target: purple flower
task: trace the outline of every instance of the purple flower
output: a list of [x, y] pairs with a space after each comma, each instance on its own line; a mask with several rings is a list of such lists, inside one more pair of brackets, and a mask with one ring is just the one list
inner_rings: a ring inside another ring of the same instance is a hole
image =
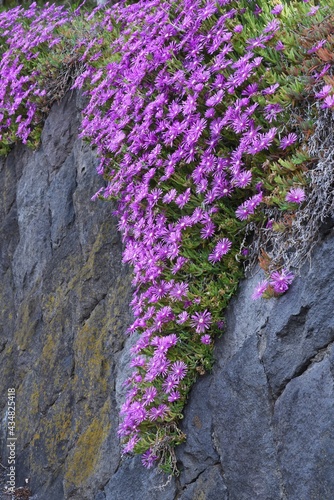
[[334, 95], [328, 95], [324, 100], [324, 102], [321, 107], [324, 109], [329, 108], [333, 108], [334, 106]]
[[174, 390], [169, 393], [168, 400], [169, 402], [173, 402], [177, 401], [180, 397], [180, 395], [179, 391], [175, 390]]
[[255, 5], [254, 14], [257, 16], [263, 12], [261, 8], [260, 8], [258, 4]]
[[276, 293], [283, 293], [288, 289], [294, 278], [294, 276], [290, 271], [289, 273], [286, 269], [282, 269], [281, 272], [277, 271], [273, 272], [270, 276], [270, 280], [269, 282], [270, 284], [273, 288]]
[[321, 6], [314, 6], [314, 8], [313, 6], [307, 14], [308, 16], [312, 16], [316, 14], [320, 7]]
[[245, 171], [240, 171], [239, 173], [235, 175], [233, 180], [235, 185], [238, 187], [243, 188], [250, 184], [252, 178], [252, 174], [251, 171], [247, 170], [243, 170]]
[[276, 5], [271, 11], [272, 14], [274, 15], [278, 15], [282, 12], [283, 8], [283, 5], [279, 4], [280, 5]]
[[177, 274], [188, 261], [188, 259], [184, 257], [178, 257], [175, 264], [172, 268], [172, 274]]
[[184, 311], [178, 315], [178, 318], [176, 322], [179, 324], [183, 324], [184, 323], [188, 320], [189, 316], [187, 312], [185, 311]]
[[324, 46], [327, 42], [328, 41], [324, 39], [318, 42], [306, 52], [309, 54], [315, 53], [317, 51]]
[[239, 220], [244, 220], [248, 219], [249, 215], [251, 215], [253, 212], [249, 207], [247, 202], [244, 202], [243, 204], [239, 206], [235, 213], [236, 213], [237, 218], [241, 219]]
[[171, 296], [172, 300], [183, 300], [181, 299], [185, 296], [187, 296], [188, 290], [188, 284], [183, 282], [184, 283], [176, 283], [170, 291], [169, 294]]
[[163, 389], [166, 394], [169, 394], [172, 390], [176, 389], [175, 388], [178, 384], [178, 380], [172, 376], [169, 376], [164, 382], [162, 386]]
[[301, 204], [305, 199], [305, 193], [303, 189], [298, 187], [296, 188], [292, 188], [287, 194], [285, 198], [286, 201], [294, 203]]
[[201, 343], [206, 344], [210, 344], [211, 342], [211, 336], [207, 334], [202, 336], [201, 337]]
[[286, 136], [280, 141], [280, 147], [281, 149], [285, 149], [297, 141], [297, 135], [293, 133], [291, 133]]
[[285, 46], [282, 41], [279, 40], [276, 45], [275, 48], [276, 51], [281, 51], [285, 50]]
[[232, 245], [231, 241], [227, 238], [223, 238], [222, 240], [219, 240], [214, 249], [212, 253], [209, 255], [208, 260], [213, 263], [218, 262], [223, 256], [224, 255], [228, 253]]
[[159, 458], [155, 455], [154, 455], [151, 449], [149, 449], [143, 454], [141, 459], [142, 463], [145, 468], [151, 468], [154, 464], [154, 462]]
[[283, 109], [280, 104], [277, 103], [266, 105], [264, 109], [265, 113], [264, 115], [267, 121], [270, 123], [274, 120], [276, 119], [277, 114], [281, 113], [283, 110]]
[[135, 436], [132, 436], [123, 448], [123, 449], [122, 453], [125, 454], [133, 451], [133, 450], [135, 446], [138, 442], [139, 441], [139, 437], [137, 435], [133, 435]]
[[159, 419], [157, 418], [162, 418], [162, 419], [166, 416], [168, 409], [167, 405], [163, 404], [162, 404], [157, 407], [154, 407], [150, 409], [149, 414], [149, 419], [152, 421]]
[[252, 300], [256, 300], [260, 298], [266, 290], [269, 284], [267, 280], [263, 280], [257, 284], [253, 292], [252, 296]]
[[151, 404], [154, 400], [157, 395], [158, 392], [156, 388], [152, 386], [147, 388], [146, 387], [143, 397], [143, 402], [144, 406]]
[[189, 187], [185, 192], [181, 194], [175, 199], [175, 203], [180, 207], [178, 208], [183, 208], [189, 200], [190, 198], [190, 196], [191, 192]]
[[315, 93], [315, 97], [319, 99], [323, 99], [327, 97], [332, 90], [332, 86], [330, 85], [326, 85], [319, 91], [321, 92]]
[[196, 329], [196, 333], [204, 333], [206, 329], [210, 329], [211, 319], [211, 314], [209, 311], [205, 310], [204, 312], [198, 312], [191, 316], [192, 321], [190, 325]]
[[268, 87], [262, 91], [262, 94], [265, 95], [273, 95], [275, 92], [279, 87], [279, 82]]
[[170, 371], [171, 375], [174, 379], [178, 381], [182, 380], [185, 376], [187, 372], [187, 366], [185, 362], [181, 361], [175, 361], [171, 366]]
[[210, 238], [214, 234], [215, 230], [215, 225], [210, 221], [204, 225], [200, 232], [201, 238], [204, 239]]
[[243, 27], [240, 23], [239, 25], [236, 25], [233, 30], [233, 31], [237, 33], [241, 33], [243, 31]]

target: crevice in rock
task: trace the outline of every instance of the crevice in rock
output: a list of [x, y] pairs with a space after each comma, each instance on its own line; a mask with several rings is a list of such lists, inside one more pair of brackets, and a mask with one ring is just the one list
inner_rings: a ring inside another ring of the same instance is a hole
[[107, 295], [107, 293], [103, 293], [100, 299], [95, 299], [90, 306], [82, 315], [79, 320], [80, 323], [82, 324], [89, 320], [94, 311], [99, 305], [105, 299]]
[[[198, 473], [196, 477], [182, 487], [181, 488], [179, 481], [178, 484], [178, 490], [174, 498], [174, 500], [178, 500], [187, 487], [196, 482], [199, 478], [207, 469], [206, 467], [204, 470]], [[216, 465], [218, 464], [214, 464], [212, 465]]]
[[263, 326], [258, 334], [258, 341], [257, 345], [259, 361], [262, 367], [264, 375], [266, 380], [268, 399], [269, 404], [270, 408], [270, 417], [269, 426], [271, 433], [275, 453], [277, 468], [276, 467], [280, 491], [280, 500], [289, 500], [286, 494], [282, 471], [279, 465], [278, 450], [279, 444], [276, 437], [275, 427], [273, 424], [274, 410], [276, 399], [275, 395], [272, 389], [268, 375], [266, 371], [265, 363], [263, 361], [262, 356], [265, 349], [264, 342], [265, 344], [265, 338], [264, 334], [261, 334], [261, 330], [263, 331], [268, 321]]
[[297, 368], [292, 376], [284, 381], [278, 389], [275, 395], [275, 401], [282, 395], [286, 388], [289, 383], [294, 379], [301, 376], [315, 363], [321, 362], [325, 356], [327, 352], [331, 347], [334, 343], [331, 339], [328, 343], [321, 347], [316, 350], [316, 353], [307, 359]]

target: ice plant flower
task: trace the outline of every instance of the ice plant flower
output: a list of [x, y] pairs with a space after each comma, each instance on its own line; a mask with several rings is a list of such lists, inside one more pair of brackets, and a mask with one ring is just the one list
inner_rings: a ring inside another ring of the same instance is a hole
[[265, 292], [268, 287], [269, 284], [267, 280], [263, 280], [257, 284], [252, 294], [252, 300], [256, 300], [262, 297], [263, 293]]
[[315, 93], [315, 97], [319, 99], [323, 99], [326, 98], [333, 89], [332, 85], [324, 85], [320, 91]]
[[293, 203], [301, 204], [305, 199], [306, 198], [305, 193], [305, 192], [302, 188], [296, 187], [298, 188], [292, 188], [287, 194], [285, 198], [286, 201]]
[[220, 240], [219, 240], [215, 247], [213, 251], [209, 256], [208, 259], [211, 263], [215, 263], [219, 261], [224, 255], [228, 253], [231, 248], [232, 244], [231, 242], [228, 238], [224, 238]]
[[324, 109], [329, 108], [334, 108], [334, 95], [327, 95], [329, 96], [325, 97], [324, 101], [321, 107]]
[[314, 16], [318, 11], [320, 7], [321, 6], [314, 6], [314, 8], [313, 6], [307, 14], [309, 16]]
[[206, 311], [195, 313], [195, 314], [191, 316], [191, 324], [195, 329], [197, 334], [198, 333], [204, 333], [206, 329], [209, 329], [211, 324], [211, 314], [209, 311], [205, 310]]
[[283, 8], [283, 5], [281, 4], [279, 4], [275, 6], [271, 11], [272, 14], [274, 15], [278, 15], [282, 12]]
[[206, 344], [210, 344], [211, 342], [211, 336], [207, 334], [202, 336], [201, 337], [201, 343]]
[[270, 276], [269, 282], [270, 284], [273, 288], [276, 293], [283, 293], [288, 290], [289, 286], [292, 282], [294, 278], [294, 275], [290, 272], [283, 268], [281, 271], [277, 271], [273, 272]]
[[297, 140], [298, 139], [296, 134], [292, 133], [291, 133], [286, 136], [280, 141], [280, 147], [281, 149], [285, 149], [295, 143]]

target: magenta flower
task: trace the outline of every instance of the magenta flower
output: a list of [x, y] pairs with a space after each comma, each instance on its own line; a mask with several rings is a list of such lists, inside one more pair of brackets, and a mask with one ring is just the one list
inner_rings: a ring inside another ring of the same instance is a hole
[[324, 39], [318, 42], [306, 52], [309, 54], [315, 53], [317, 51], [324, 46], [327, 42], [327, 41], [328, 40]]
[[227, 238], [223, 238], [222, 240], [219, 240], [214, 249], [212, 253], [209, 255], [208, 260], [212, 263], [218, 262], [223, 256], [224, 255], [228, 253], [232, 245], [231, 241]]
[[297, 135], [293, 133], [291, 133], [286, 136], [280, 141], [280, 147], [281, 149], [285, 149], [297, 141]]
[[276, 52], [277, 51], [281, 51], [285, 50], [285, 46], [282, 41], [278, 41], [275, 47]]
[[187, 372], [187, 366], [185, 362], [181, 361], [176, 361], [171, 365], [170, 372], [172, 377], [177, 381], [178, 381], [182, 380], [185, 376]]
[[266, 290], [269, 284], [267, 280], [263, 280], [257, 284], [253, 292], [252, 296], [252, 300], [256, 300], [260, 298]]
[[334, 95], [328, 95], [324, 100], [324, 102], [321, 107], [324, 109], [329, 108], [333, 108], [334, 106]]
[[175, 378], [169, 375], [162, 385], [162, 387], [165, 393], [168, 394], [173, 390], [175, 389], [175, 388], [178, 384], [178, 380]]
[[162, 418], [162, 419], [166, 416], [168, 409], [167, 405], [163, 404], [162, 404], [157, 407], [154, 407], [150, 409], [149, 414], [149, 419], [152, 421], [154, 421], [158, 419], [158, 418]]
[[143, 402], [144, 406], [151, 404], [154, 400], [157, 395], [158, 392], [156, 388], [152, 386], [147, 388], [146, 387], [143, 397]]
[[265, 105], [264, 112], [265, 110], [265, 115], [264, 115], [267, 121], [270, 123], [274, 120], [276, 119], [277, 115], [283, 111], [283, 108], [279, 105], [281, 104], [273, 103], [275, 104], [270, 104], [266, 106]]
[[178, 319], [176, 321], [177, 324], [182, 324], [186, 322], [188, 320], [189, 316], [187, 312], [185, 311], [184, 311], [178, 315]]
[[280, 5], [276, 5], [271, 11], [272, 14], [274, 15], [278, 15], [282, 12], [283, 8], [283, 5], [279, 4]]
[[235, 213], [236, 213], [237, 218], [238, 218], [241, 220], [246, 220], [253, 212], [249, 207], [247, 202], [244, 202], [243, 204], [239, 206]]
[[202, 336], [201, 337], [201, 343], [206, 344], [210, 344], [211, 342], [211, 336], [207, 334]]
[[252, 178], [252, 174], [249, 170], [240, 171], [240, 172], [234, 176], [234, 184], [238, 187], [243, 188], [250, 184]]
[[320, 7], [321, 6], [314, 6], [314, 8], [313, 6], [307, 14], [308, 16], [312, 16], [316, 14]]
[[315, 93], [315, 97], [319, 99], [323, 99], [327, 97], [332, 90], [332, 86], [330, 85], [325, 85], [320, 91], [320, 92]]
[[125, 454], [133, 451], [133, 450], [135, 446], [138, 442], [139, 441], [139, 437], [137, 435], [133, 435], [135, 436], [132, 436], [123, 448], [123, 449], [122, 453]]
[[191, 192], [189, 187], [185, 192], [181, 194], [175, 199], [175, 203], [181, 208], [183, 208], [186, 204], [189, 201]]
[[201, 236], [201, 238], [205, 239], [209, 238], [214, 235], [215, 230], [215, 226], [210, 220], [208, 223], [204, 225], [200, 232]]
[[182, 297], [187, 296], [188, 290], [188, 284], [183, 282], [181, 283], [176, 283], [170, 291], [169, 294], [173, 301], [174, 300], [182, 300]]
[[292, 188], [287, 194], [285, 200], [292, 203], [296, 203], [298, 204], [302, 203], [305, 199], [305, 193], [303, 189], [301, 188]]
[[174, 390], [169, 393], [168, 400], [169, 402], [173, 402], [177, 401], [180, 397], [180, 392], [176, 390]]
[[154, 465], [154, 463], [158, 458], [158, 456], [154, 455], [151, 449], [148, 449], [142, 456], [141, 461], [144, 467], [149, 469], [150, 468]]
[[196, 313], [195, 314], [191, 316], [192, 321], [190, 325], [196, 329], [196, 333], [204, 333], [206, 329], [209, 329], [211, 322], [211, 314], [209, 311], [205, 310], [204, 312]]
[[273, 288], [276, 293], [283, 293], [288, 289], [294, 278], [294, 276], [290, 271], [289, 273], [286, 269], [282, 269], [280, 272], [278, 271], [273, 272], [270, 276], [270, 280], [269, 282], [270, 284]]

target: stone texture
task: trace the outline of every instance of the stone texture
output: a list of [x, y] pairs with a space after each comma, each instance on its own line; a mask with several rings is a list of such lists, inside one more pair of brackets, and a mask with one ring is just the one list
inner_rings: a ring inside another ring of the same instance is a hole
[[329, 499], [333, 497], [334, 487], [333, 465], [334, 461], [334, 435], [333, 431], [334, 413], [334, 389], [333, 385], [334, 361], [334, 349], [332, 344], [328, 349], [318, 355], [304, 373], [289, 382], [285, 390], [275, 404], [274, 424], [276, 431], [278, 458], [282, 473], [286, 495], [289, 500], [296, 500], [301, 498], [314, 499]]
[[[0, 166], [1, 198], [0, 209], [1, 219], [0, 297], [1, 309], [0, 373], [1, 395], [11, 386], [16, 386], [18, 439], [17, 444], [17, 484], [22, 485], [26, 477], [30, 477], [34, 498], [51, 500], [72, 499], [91, 499], [118, 467], [120, 457], [117, 435], [118, 415], [113, 388], [115, 384], [118, 358], [124, 342], [124, 332], [130, 320], [128, 305], [131, 293], [129, 273], [121, 262], [122, 247], [115, 220], [110, 216], [111, 206], [102, 202], [91, 203], [90, 198], [100, 186], [101, 181], [95, 173], [96, 159], [92, 151], [76, 137], [80, 115], [74, 99], [69, 97], [54, 107], [45, 125], [40, 148], [35, 153], [19, 145]], [[1, 462], [6, 458], [6, 435], [5, 400], [3, 396], [0, 408], [3, 423], [1, 435]]]
[[[6, 392], [8, 387], [16, 387], [18, 436], [17, 447], [17, 486], [23, 486], [25, 478], [29, 477], [33, 500], [250, 500], [332, 500], [334, 496], [334, 396], [333, 392], [334, 332], [333, 308], [334, 298], [334, 233], [330, 223], [312, 257], [311, 266], [306, 265], [285, 296], [269, 301], [251, 301], [251, 293], [261, 274], [244, 281], [228, 309], [226, 333], [217, 342], [215, 350], [216, 363], [212, 373], [201, 377], [191, 392], [182, 425], [188, 441], [177, 449], [180, 476], [170, 480], [153, 469], [143, 469], [139, 458], [121, 458], [117, 432], [119, 407], [124, 399], [124, 381], [128, 374], [129, 350], [136, 337], [125, 338], [124, 333], [130, 321], [131, 275], [121, 262], [122, 245], [109, 204], [89, 201], [102, 182], [95, 173], [96, 159], [94, 153], [77, 138], [81, 97], [69, 96], [53, 108], [43, 130], [41, 147], [35, 153], [19, 144], [0, 164], [0, 417], [0, 464], [6, 463]], [[1, 467], [0, 486], [6, 479]]]
[[164, 475], [158, 473], [157, 469], [146, 470], [141, 464], [140, 456], [132, 459], [127, 458], [121, 464], [119, 469], [105, 487], [106, 500], [146, 500], [149, 498], [153, 500], [174, 500], [177, 490], [175, 478], [169, 479]]

